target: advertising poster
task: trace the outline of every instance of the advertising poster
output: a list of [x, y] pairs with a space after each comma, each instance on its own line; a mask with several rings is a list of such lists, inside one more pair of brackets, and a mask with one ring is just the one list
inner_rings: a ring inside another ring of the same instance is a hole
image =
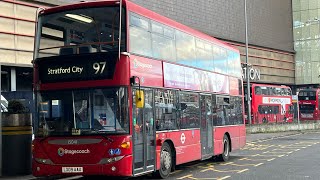
[[188, 89], [206, 91], [221, 93], [229, 93], [229, 81], [227, 76], [208, 72], [195, 69], [168, 63], [163, 63], [164, 69], [164, 86], [167, 87], [173, 88]]
[[130, 63], [131, 76], [139, 76], [141, 85], [148, 86], [158, 86], [162, 87], [163, 85], [162, 72], [162, 62], [160, 61], [152, 60], [145, 58], [131, 55], [133, 56], [129, 57], [131, 58]]

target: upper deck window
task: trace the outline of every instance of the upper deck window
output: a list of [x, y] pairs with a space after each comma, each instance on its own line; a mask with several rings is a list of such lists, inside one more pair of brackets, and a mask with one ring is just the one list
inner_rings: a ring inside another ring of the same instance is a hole
[[242, 71], [239, 53], [225, 48], [222, 46], [208, 40], [202, 39], [193, 35], [173, 27], [167, 24], [164, 24], [132, 12], [129, 13], [129, 29], [130, 53], [136, 54], [157, 59], [176, 63], [211, 71], [233, 76], [240, 78], [242, 77]]
[[[50, 14], [44, 14], [39, 17], [39, 27], [37, 37], [36, 58], [64, 55], [89, 53], [100, 52], [118, 51], [119, 43], [119, 9], [118, 5], [113, 7], [85, 8], [72, 10]], [[126, 35], [125, 30], [125, 15], [123, 15], [122, 23], [121, 44], [122, 50], [125, 50]]]
[[300, 91], [298, 95], [298, 99], [301, 100], [316, 100], [316, 92], [314, 91]]

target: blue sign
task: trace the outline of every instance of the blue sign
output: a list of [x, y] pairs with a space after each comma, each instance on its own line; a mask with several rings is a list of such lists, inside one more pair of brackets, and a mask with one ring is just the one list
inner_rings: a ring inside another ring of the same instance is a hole
[[121, 154], [121, 150], [118, 148], [114, 150], [114, 154], [116, 155], [120, 155]]
[[109, 155], [113, 156], [115, 153], [116, 152], [112, 149], [109, 150]]

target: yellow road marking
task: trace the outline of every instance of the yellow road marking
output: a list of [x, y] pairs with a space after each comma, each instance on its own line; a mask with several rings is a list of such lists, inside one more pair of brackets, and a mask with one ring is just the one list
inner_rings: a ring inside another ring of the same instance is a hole
[[273, 154], [280, 153], [290, 154], [294, 152], [292, 151], [288, 152], [284, 152], [270, 151], [266, 151], [262, 153], [264, 154], [269, 153]]
[[232, 172], [241, 173], [246, 171], [250, 169], [233, 170], [221, 170], [215, 169], [214, 165], [213, 165], [209, 163], [208, 166], [204, 166], [201, 168], [206, 168], [200, 171], [201, 172], [212, 171], [224, 173], [227, 172]]
[[247, 158], [243, 158], [238, 160], [242, 160], [255, 161], [271, 161], [275, 159], [276, 158], [266, 159], [253, 159]]
[[192, 176], [194, 175], [190, 174], [179, 178], [176, 178], [180, 180], [180, 179], [184, 179], [189, 178], [187, 179], [202, 180], [223, 180], [231, 177], [232, 176], [228, 176], [213, 178], [196, 178]]
[[224, 177], [216, 179], [218, 180], [222, 180], [232, 177], [230, 176], [226, 176]]
[[223, 165], [229, 165], [241, 167], [244, 166], [252, 166], [256, 167], [261, 165], [265, 163], [251, 164], [237, 164], [233, 162], [229, 162], [231, 163], [220, 164]]
[[175, 171], [170, 173], [170, 174], [174, 174], [182, 171], [183, 170], [175, 170]]
[[253, 157], [258, 157], [256, 156], [263, 157], [270, 157], [274, 156], [278, 157], [282, 157], [285, 155], [278, 155], [272, 154], [268, 155], [264, 154], [265, 155], [257, 154], [255, 155], [250, 155]]
[[176, 179], [183, 179], [192, 177], [192, 174], [187, 175]]

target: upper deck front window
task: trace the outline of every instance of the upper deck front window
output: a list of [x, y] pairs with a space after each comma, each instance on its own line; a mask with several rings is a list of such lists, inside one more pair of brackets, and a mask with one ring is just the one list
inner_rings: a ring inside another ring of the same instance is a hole
[[[44, 14], [39, 16], [39, 27], [37, 35], [37, 42], [36, 58], [39, 58], [51, 56], [78, 54], [101, 52], [118, 51], [119, 47], [119, 6], [113, 6], [111, 7], [87, 8], [72, 10], [50, 14]], [[125, 50], [126, 35], [125, 30], [125, 15], [123, 12], [122, 16], [121, 49]]]

